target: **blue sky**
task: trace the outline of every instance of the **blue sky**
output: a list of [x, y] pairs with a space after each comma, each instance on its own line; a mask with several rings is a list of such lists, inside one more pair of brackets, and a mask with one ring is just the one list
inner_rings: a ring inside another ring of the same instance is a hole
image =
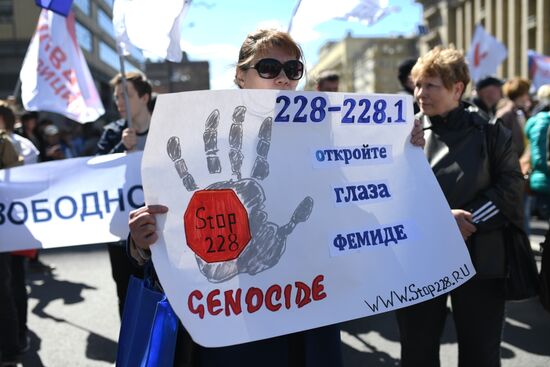
[[[182, 24], [182, 44], [190, 60], [210, 60], [211, 89], [226, 89], [233, 88], [234, 65], [237, 59], [239, 48], [247, 34], [260, 27], [275, 27], [287, 30], [296, 0], [263, 1], [259, 0], [194, 0], [191, 7]], [[305, 54], [306, 64], [310, 69], [317, 61], [319, 48], [328, 41], [341, 40], [349, 31], [354, 37], [373, 36], [383, 36], [412, 35], [416, 33], [422, 17], [422, 6], [411, 0], [389, 0], [389, 6], [399, 6], [400, 11], [389, 15], [373, 26], [367, 26], [357, 23], [332, 20], [319, 25], [314, 30], [319, 33], [319, 37], [306, 42], [300, 42]]]

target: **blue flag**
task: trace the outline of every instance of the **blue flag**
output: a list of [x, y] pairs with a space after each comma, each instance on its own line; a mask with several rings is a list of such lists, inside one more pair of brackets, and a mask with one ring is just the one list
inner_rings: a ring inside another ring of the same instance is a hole
[[36, 5], [43, 8], [51, 10], [54, 12], [64, 16], [67, 16], [71, 8], [73, 0], [35, 0]]

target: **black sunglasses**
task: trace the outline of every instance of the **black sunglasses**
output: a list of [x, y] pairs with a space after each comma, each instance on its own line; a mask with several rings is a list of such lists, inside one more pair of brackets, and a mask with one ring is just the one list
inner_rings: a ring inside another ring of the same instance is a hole
[[304, 70], [304, 66], [302, 62], [298, 60], [290, 60], [283, 63], [275, 59], [270, 58], [266, 58], [258, 61], [252, 68], [257, 70], [260, 77], [266, 79], [275, 79], [280, 73], [283, 69], [287, 77], [291, 80], [299, 80], [303, 75]]

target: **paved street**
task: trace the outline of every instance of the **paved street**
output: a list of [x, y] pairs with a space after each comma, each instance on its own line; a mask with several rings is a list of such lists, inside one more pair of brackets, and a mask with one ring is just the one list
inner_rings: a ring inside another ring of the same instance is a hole
[[[25, 357], [22, 365], [26, 367], [89, 366], [113, 366], [115, 358], [119, 324], [114, 283], [111, 278], [107, 251], [104, 246], [86, 246], [66, 249], [55, 249], [42, 252], [41, 260], [58, 266], [52, 275], [29, 273], [29, 324], [32, 339], [31, 350]], [[536, 300], [508, 304], [502, 353], [504, 367], [550, 367], [550, 314], [546, 313]], [[399, 345], [395, 319], [392, 312], [347, 323], [342, 326], [342, 332], [345, 367], [365, 366], [399, 366]], [[456, 366], [457, 359], [456, 340], [451, 322], [447, 322], [441, 353], [443, 367]], [[536, 221], [531, 238], [534, 247], [542, 238], [546, 224]]]

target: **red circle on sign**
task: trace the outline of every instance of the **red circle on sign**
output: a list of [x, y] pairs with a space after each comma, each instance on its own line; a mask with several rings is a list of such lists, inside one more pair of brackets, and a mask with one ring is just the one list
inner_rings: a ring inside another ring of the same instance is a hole
[[186, 210], [183, 218], [187, 244], [195, 254], [208, 263], [229, 261], [237, 258], [249, 243], [251, 238], [247, 211], [234, 191], [229, 189], [221, 190], [202, 190], [194, 193]]

